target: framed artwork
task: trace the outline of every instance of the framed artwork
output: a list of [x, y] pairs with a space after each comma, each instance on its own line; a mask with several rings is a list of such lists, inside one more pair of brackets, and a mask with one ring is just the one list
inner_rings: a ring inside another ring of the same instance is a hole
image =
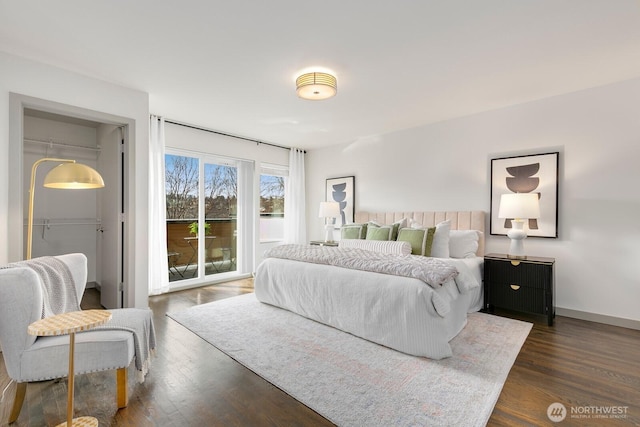
[[527, 230], [528, 237], [537, 237], [558, 238], [558, 174], [559, 152], [513, 157], [491, 159], [491, 196], [490, 235], [506, 235], [511, 227], [511, 219], [498, 218], [501, 194], [514, 193], [538, 193], [540, 208], [540, 219], [529, 219]]
[[340, 216], [336, 220], [335, 226], [339, 227], [345, 224], [349, 224], [354, 222], [354, 212], [355, 176], [345, 176], [347, 177], [331, 178], [326, 180], [326, 201], [334, 201], [339, 203], [340, 209]]

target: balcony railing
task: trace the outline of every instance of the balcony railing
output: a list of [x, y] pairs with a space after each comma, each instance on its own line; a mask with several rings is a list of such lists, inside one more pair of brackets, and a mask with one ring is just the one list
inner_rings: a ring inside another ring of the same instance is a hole
[[[174, 281], [197, 277], [199, 239], [195, 234], [191, 233], [190, 224], [198, 221], [193, 219], [181, 219], [179, 220], [167, 220], [167, 246], [169, 269], [169, 280]], [[205, 271], [206, 275], [236, 270], [236, 228], [237, 222], [235, 218], [217, 218], [215, 219], [207, 219], [208, 229], [205, 235]]]

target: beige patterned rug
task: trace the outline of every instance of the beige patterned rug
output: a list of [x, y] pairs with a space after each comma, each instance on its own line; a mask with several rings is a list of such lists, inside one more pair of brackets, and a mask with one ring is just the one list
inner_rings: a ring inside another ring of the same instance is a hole
[[487, 423], [511, 367], [532, 326], [528, 323], [481, 313], [470, 314], [467, 326], [451, 342], [454, 356], [439, 361], [407, 355], [367, 341], [281, 309], [258, 302], [253, 293], [193, 307], [182, 312], [167, 314], [172, 318], [254, 372], [339, 426], [482, 426]]

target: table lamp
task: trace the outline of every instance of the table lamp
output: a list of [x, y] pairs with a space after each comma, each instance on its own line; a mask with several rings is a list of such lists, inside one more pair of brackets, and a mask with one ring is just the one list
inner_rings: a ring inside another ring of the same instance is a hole
[[319, 218], [325, 218], [325, 242], [333, 242], [334, 225], [335, 219], [340, 216], [340, 210], [338, 202], [333, 202], [330, 201], [326, 202], [321, 202], [319, 212]]
[[539, 197], [538, 193], [510, 193], [501, 195], [498, 218], [511, 219], [512, 228], [506, 234], [511, 240], [508, 256], [515, 259], [526, 259], [523, 240], [528, 236], [524, 226], [526, 220], [540, 217]]
[[28, 227], [27, 232], [27, 243], [26, 260], [31, 259], [32, 249], [33, 219], [35, 184], [36, 171], [38, 166], [44, 162], [57, 162], [61, 164], [53, 168], [45, 177], [43, 186], [47, 188], [68, 189], [93, 189], [105, 187], [103, 179], [99, 173], [91, 167], [78, 163], [74, 160], [69, 159], [47, 158], [41, 158], [32, 165], [29, 195]]

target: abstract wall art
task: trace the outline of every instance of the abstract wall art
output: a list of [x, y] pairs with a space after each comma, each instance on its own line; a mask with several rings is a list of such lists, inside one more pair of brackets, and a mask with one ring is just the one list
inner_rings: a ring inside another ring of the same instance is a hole
[[334, 201], [339, 203], [340, 207], [340, 216], [336, 220], [335, 226], [339, 227], [345, 224], [349, 224], [354, 222], [354, 205], [355, 183], [355, 176], [345, 176], [347, 177], [331, 178], [326, 180], [326, 201]]
[[491, 159], [491, 196], [490, 235], [506, 235], [511, 226], [511, 219], [498, 218], [499, 207], [501, 195], [509, 193], [538, 193], [540, 208], [540, 218], [528, 220], [527, 233], [529, 237], [541, 237], [558, 238], [558, 176], [559, 152], [546, 153], [522, 156]]

